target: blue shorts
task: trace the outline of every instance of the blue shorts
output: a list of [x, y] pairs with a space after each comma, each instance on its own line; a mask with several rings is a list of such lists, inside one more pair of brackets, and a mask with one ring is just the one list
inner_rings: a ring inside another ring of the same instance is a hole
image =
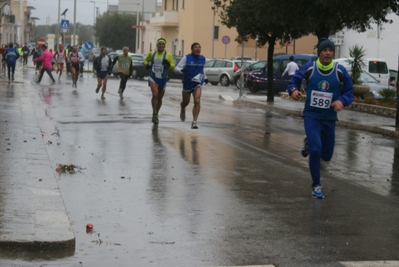
[[158, 89], [161, 90], [165, 90], [166, 88], [167, 79], [165, 78], [160, 79], [150, 76], [149, 78], [149, 82], [153, 82], [157, 84], [158, 85]]
[[108, 71], [101, 71], [99, 74], [101, 75], [97, 75], [97, 77], [103, 79], [108, 75]]

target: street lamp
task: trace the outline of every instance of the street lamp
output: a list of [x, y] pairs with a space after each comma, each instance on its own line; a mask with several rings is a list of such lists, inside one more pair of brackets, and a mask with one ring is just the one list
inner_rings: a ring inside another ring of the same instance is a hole
[[47, 38], [48, 31], [47, 30], [48, 25], [50, 22], [50, 16], [49, 16], [47, 17], [46, 18], [46, 32], [45, 30], [46, 34], [45, 37], [46, 35], [46, 40]]
[[213, 3], [214, 4], [213, 7], [213, 14], [212, 29], [212, 60], [214, 57], [214, 47], [215, 31], [215, 16], [216, 10], [215, 1], [217, 0], [214, 0]]
[[95, 19], [95, 12], [96, 8], [95, 3], [97, 3], [93, 0], [92, 0], [89, 2], [93, 3], [93, 31], [92, 35], [94, 35], [94, 31]]

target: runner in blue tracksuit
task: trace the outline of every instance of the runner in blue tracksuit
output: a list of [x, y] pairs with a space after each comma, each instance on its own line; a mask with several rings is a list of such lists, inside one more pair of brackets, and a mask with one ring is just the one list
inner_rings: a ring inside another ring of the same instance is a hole
[[200, 100], [202, 91], [201, 89], [203, 84], [207, 84], [208, 82], [206, 75], [204, 71], [204, 65], [206, 61], [204, 56], [200, 55], [201, 51], [201, 47], [199, 43], [196, 42], [191, 45], [191, 53], [182, 58], [178, 64], [175, 68], [175, 72], [179, 73], [183, 73], [183, 86], [181, 108], [180, 117], [182, 121], [185, 121], [185, 109], [190, 101], [190, 95], [193, 94], [194, 104], [192, 112], [193, 114], [193, 121], [191, 127], [193, 129], [198, 129], [197, 122], [198, 117], [200, 112]]
[[341, 65], [334, 63], [333, 59], [335, 48], [334, 44], [326, 38], [321, 38], [317, 46], [319, 59], [317, 61], [304, 64], [294, 75], [290, 80], [288, 88], [288, 92], [293, 99], [299, 100], [301, 95], [300, 88], [302, 80], [306, 80], [306, 100], [303, 113], [305, 130], [306, 136], [304, 140], [304, 146], [301, 153], [305, 157], [309, 155], [309, 166], [312, 179], [312, 197], [321, 199], [324, 198], [321, 188], [320, 175], [320, 159], [326, 161], [330, 161], [332, 157], [335, 143], [335, 124], [337, 120], [337, 112], [342, 110], [346, 106], [350, 105], [354, 99], [353, 94], [353, 84], [346, 69]]
[[8, 82], [13, 81], [14, 81], [14, 77], [16, 62], [20, 55], [19, 55], [18, 51], [14, 48], [13, 43], [9, 43], [9, 48], [4, 52], [3, 56], [6, 61], [8, 73]]

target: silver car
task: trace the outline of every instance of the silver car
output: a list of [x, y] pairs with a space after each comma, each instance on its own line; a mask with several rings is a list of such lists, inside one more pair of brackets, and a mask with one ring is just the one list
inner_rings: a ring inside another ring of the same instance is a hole
[[[209, 82], [213, 85], [217, 85], [219, 82], [223, 86], [229, 86], [234, 80], [234, 73], [240, 69], [242, 61], [240, 60], [213, 59], [206, 62], [204, 66], [204, 70]], [[246, 62], [251, 62], [249, 61], [243, 61]]]

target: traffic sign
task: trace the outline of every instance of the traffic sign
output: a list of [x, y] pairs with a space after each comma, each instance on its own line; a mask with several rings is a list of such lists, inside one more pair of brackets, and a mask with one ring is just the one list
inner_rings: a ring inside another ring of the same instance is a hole
[[230, 43], [230, 37], [226, 35], [227, 36], [223, 36], [222, 39], [222, 43], [226, 45]]
[[42, 45], [46, 44], [46, 39], [44, 38], [39, 38], [37, 42], [37, 45]]
[[84, 45], [84, 48], [87, 50], [92, 50], [94, 46], [92, 42], [91, 41], [87, 41]]
[[60, 31], [65, 33], [66, 32], [70, 31], [69, 30], [69, 20], [61, 20], [61, 24]]

